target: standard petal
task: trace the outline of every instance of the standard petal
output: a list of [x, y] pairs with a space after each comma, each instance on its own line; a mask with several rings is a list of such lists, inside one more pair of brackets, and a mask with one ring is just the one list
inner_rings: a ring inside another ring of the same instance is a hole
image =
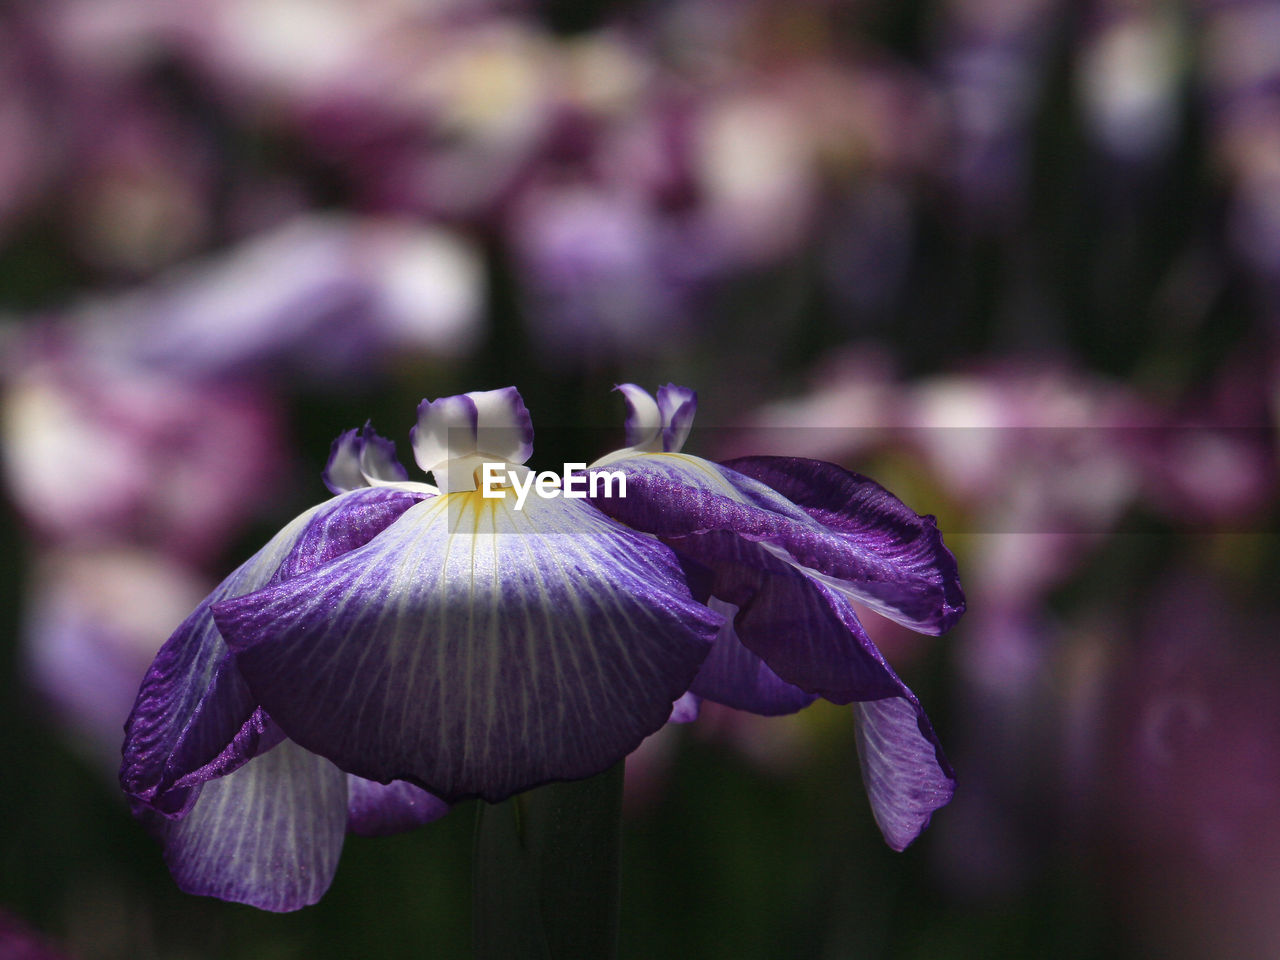
[[347, 774], [348, 806], [347, 831], [364, 836], [383, 836], [410, 830], [444, 816], [450, 809], [448, 804], [415, 785], [400, 781], [384, 784]]
[[445, 462], [483, 453], [503, 461], [522, 464], [532, 455], [533, 433], [531, 418], [517, 390], [513, 386], [499, 390], [474, 392], [423, 402], [418, 407], [418, 421], [411, 433], [415, 460], [424, 471], [434, 472]]
[[533, 430], [530, 416], [518, 391], [513, 386], [502, 389], [469, 393], [477, 411], [477, 450], [482, 453], [495, 455], [511, 463], [524, 464], [533, 453]]
[[705, 657], [722, 619], [691, 598], [672, 552], [657, 542], [614, 523], [581, 500], [532, 499], [518, 512], [512, 498], [488, 500], [472, 492], [435, 498], [413, 508], [369, 544], [305, 575], [219, 605], [214, 615], [255, 695], [291, 738], [358, 775], [381, 781], [409, 779], [449, 802], [473, 796], [495, 801], [543, 782], [585, 777], [609, 767], [665, 722]]
[[693, 389], [672, 384], [668, 384], [658, 389], [657, 401], [661, 414], [663, 437], [663, 450], [667, 452], [677, 452], [681, 450], [691, 430], [696, 410], [697, 395]]
[[317, 902], [331, 884], [341, 850], [347, 821], [347, 777], [330, 762], [287, 741], [255, 758], [232, 774], [205, 783], [198, 799], [183, 819], [161, 821], [160, 828], [167, 863], [179, 887], [189, 893], [245, 903], [270, 911], [291, 911]]
[[[120, 780], [127, 795], [170, 816], [181, 812], [191, 802], [192, 773], [209, 765], [210, 776], [228, 772], [260, 746], [250, 726], [256, 703], [228, 659], [229, 652], [212, 619], [210, 609], [216, 601], [260, 589], [281, 574], [303, 570], [365, 542], [421, 497], [388, 488], [366, 488], [333, 498], [295, 518], [261, 550], [232, 573], [188, 617], [161, 648], [146, 675], [127, 723]], [[241, 732], [240, 753], [221, 755]], [[175, 787], [185, 777], [186, 787]]]
[[362, 443], [359, 430], [351, 429], [342, 433], [333, 441], [327, 463], [322, 475], [325, 486], [335, 495], [354, 490], [368, 485], [361, 470], [361, 462]]
[[622, 394], [627, 409], [624, 428], [627, 448], [658, 450], [661, 445], [657, 443], [663, 427], [663, 417], [657, 401], [647, 391], [635, 384], [625, 383], [617, 385], [614, 389]]
[[392, 440], [382, 437], [373, 431], [367, 422], [361, 433], [362, 445], [360, 452], [359, 467], [362, 477], [366, 481], [400, 482], [408, 479], [408, 472], [398, 459], [395, 452], [395, 445]]
[[793, 713], [807, 706], [816, 699], [816, 694], [809, 693], [783, 680], [757, 655], [741, 643], [734, 629], [733, 621], [738, 609], [734, 605], [712, 598], [707, 605], [726, 617], [711, 651], [691, 685], [691, 693], [724, 705], [762, 715], [773, 716]]
[[723, 465], [681, 454], [649, 454], [602, 460], [597, 466], [626, 472], [627, 497], [593, 498], [597, 507], [629, 526], [664, 539], [725, 530], [747, 540], [763, 543], [778, 556], [899, 623], [921, 632], [937, 634], [953, 625], [965, 608], [955, 560], [944, 544], [932, 516], [919, 516], [873, 481], [820, 461], [791, 458], [745, 458]]
[[475, 404], [468, 394], [440, 398], [435, 401], [423, 400], [418, 406], [418, 421], [411, 430], [411, 444], [417, 464], [426, 472], [432, 472], [440, 465], [452, 459], [476, 453], [474, 444], [478, 423], [478, 415]]
[[929, 721], [915, 696], [908, 690], [904, 695], [855, 704], [856, 741], [863, 781], [875, 819], [888, 845], [898, 852], [906, 848], [928, 825], [934, 811], [948, 803], [954, 794], [955, 778]]

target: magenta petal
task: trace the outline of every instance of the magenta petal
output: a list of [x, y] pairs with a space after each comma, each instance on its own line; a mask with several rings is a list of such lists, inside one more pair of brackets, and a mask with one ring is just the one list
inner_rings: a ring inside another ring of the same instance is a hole
[[946, 759], [929, 721], [915, 696], [904, 687], [905, 695], [855, 704], [857, 745], [863, 780], [875, 819], [890, 847], [901, 852], [928, 826], [933, 812], [951, 801], [955, 787], [954, 773]]
[[450, 809], [448, 804], [417, 786], [401, 781], [384, 784], [347, 774], [348, 808], [347, 831], [364, 836], [383, 836], [411, 830], [444, 816]]
[[309, 573], [217, 606], [215, 617], [255, 695], [291, 738], [356, 775], [380, 781], [410, 780], [449, 802], [477, 796], [494, 802], [546, 781], [587, 777], [612, 765], [668, 720], [673, 702], [687, 690], [722, 619], [692, 599], [671, 550], [608, 519], [581, 500], [531, 498], [519, 512], [506, 500], [483, 500], [477, 492], [434, 498], [416, 506], [367, 545]]
[[184, 818], [160, 822], [166, 861], [178, 886], [186, 892], [249, 904], [267, 911], [291, 911], [317, 902], [331, 883], [340, 856], [347, 819], [347, 777], [327, 761], [287, 741], [255, 758], [231, 774], [205, 783], [197, 800]]

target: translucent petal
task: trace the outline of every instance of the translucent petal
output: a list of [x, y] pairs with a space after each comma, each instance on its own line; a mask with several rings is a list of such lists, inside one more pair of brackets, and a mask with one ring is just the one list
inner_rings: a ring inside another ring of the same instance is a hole
[[928, 826], [933, 812], [951, 801], [955, 787], [954, 773], [945, 758], [931, 725], [915, 697], [907, 691], [908, 695], [855, 704], [858, 754], [865, 788], [877, 823], [890, 847], [901, 852]]
[[161, 820], [160, 828], [167, 862], [178, 886], [186, 892], [245, 903], [270, 911], [291, 911], [317, 902], [331, 883], [341, 851], [347, 820], [347, 777], [330, 762], [286, 741], [256, 757], [230, 775], [207, 782], [190, 812], [180, 820]]

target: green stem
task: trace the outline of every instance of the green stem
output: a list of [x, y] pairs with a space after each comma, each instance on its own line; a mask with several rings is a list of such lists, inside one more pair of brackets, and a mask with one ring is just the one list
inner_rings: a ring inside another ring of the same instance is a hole
[[549, 784], [495, 805], [480, 803], [475, 835], [473, 896], [475, 953], [477, 960], [607, 960], [615, 956], [620, 897], [619, 845], [624, 762], [620, 762], [611, 769], [587, 780]]

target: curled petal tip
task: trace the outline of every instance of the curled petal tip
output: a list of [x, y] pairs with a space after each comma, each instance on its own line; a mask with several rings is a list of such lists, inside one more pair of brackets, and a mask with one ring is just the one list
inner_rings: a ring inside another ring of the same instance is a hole
[[514, 387], [472, 392], [433, 400], [423, 400], [418, 409], [418, 421], [411, 433], [415, 460], [424, 471], [435, 472], [446, 463], [479, 454], [510, 463], [523, 464], [533, 453], [533, 431], [531, 418], [518, 391]]
[[627, 408], [627, 412], [624, 426], [626, 447], [644, 449], [658, 449], [658, 443], [662, 430], [662, 414], [657, 400], [644, 389], [633, 383], [615, 385], [614, 390], [622, 394]]

